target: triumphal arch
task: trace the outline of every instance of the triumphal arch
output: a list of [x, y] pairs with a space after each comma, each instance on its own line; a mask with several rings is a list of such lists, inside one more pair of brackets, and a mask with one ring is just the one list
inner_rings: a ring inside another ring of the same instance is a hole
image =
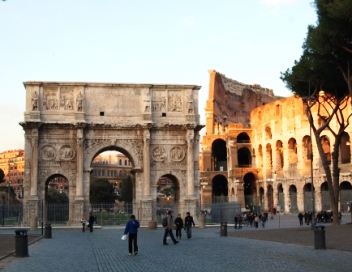
[[26, 91], [26, 110], [21, 125], [25, 132], [24, 213], [23, 226], [29, 225], [31, 221], [40, 218], [41, 205], [45, 205], [45, 197], [48, 181], [54, 176], [59, 174], [67, 178], [69, 185], [69, 225], [78, 224], [82, 213], [88, 214], [90, 205], [89, 201], [91, 162], [100, 153], [107, 150], [115, 150], [124, 153], [132, 163], [132, 172], [134, 179], [134, 210], [143, 225], [153, 221], [156, 215], [157, 183], [160, 178], [167, 176], [176, 182], [178, 212], [184, 213], [188, 211], [195, 214], [199, 199], [199, 175], [198, 171], [199, 131], [203, 126], [199, 124], [198, 105], [198, 96], [199, 86], [191, 85], [120, 84], [111, 83], [46, 82], [30, 81], [24, 83]]

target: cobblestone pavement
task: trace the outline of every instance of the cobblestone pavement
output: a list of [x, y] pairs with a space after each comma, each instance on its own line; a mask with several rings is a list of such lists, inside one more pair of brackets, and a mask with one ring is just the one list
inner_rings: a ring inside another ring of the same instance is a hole
[[[203, 229], [193, 228], [193, 238], [189, 240], [183, 238], [177, 246], [170, 242], [168, 246], [162, 246], [163, 229], [152, 230], [141, 228], [138, 236], [139, 252], [137, 256], [128, 256], [127, 242], [120, 239], [123, 233], [123, 228], [99, 229], [91, 233], [83, 233], [76, 229], [52, 229], [53, 238], [40, 240], [29, 247], [29, 257], [18, 258], [14, 257], [9, 257], [0, 262], [0, 268], [4, 271], [80, 271], [197, 271], [251, 271], [255, 270], [266, 271], [332, 271], [351, 271], [352, 261], [352, 251], [324, 250], [316, 250], [313, 246], [306, 246], [228, 236], [220, 236], [220, 226], [216, 226]], [[267, 229], [277, 228], [278, 217], [267, 222]], [[295, 223], [293, 216], [284, 218], [282, 222], [282, 228], [289, 227], [291, 218]], [[256, 231], [266, 232], [244, 227], [243, 232]], [[234, 231], [230, 224], [228, 228], [229, 233]]]

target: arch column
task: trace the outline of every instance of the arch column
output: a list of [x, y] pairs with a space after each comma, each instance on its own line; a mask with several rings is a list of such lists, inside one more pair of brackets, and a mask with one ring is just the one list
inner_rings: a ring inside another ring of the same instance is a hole
[[90, 168], [86, 169], [83, 169], [83, 180], [82, 184], [83, 194], [83, 201], [84, 203], [83, 208], [83, 212], [87, 217], [89, 213], [89, 200], [90, 182], [90, 173], [92, 169]]
[[194, 140], [194, 131], [192, 130], [188, 130], [187, 133], [187, 195], [190, 196], [194, 196], [194, 166], [193, 168], [194, 162], [194, 151], [193, 153], [194, 147], [193, 148]]
[[38, 134], [38, 128], [36, 128], [32, 130], [31, 149], [31, 174], [30, 195], [30, 199], [34, 199], [38, 200], [38, 156], [38, 141], [39, 143]]
[[26, 175], [29, 180], [28, 200], [24, 206], [23, 214], [24, 216], [22, 224], [28, 226], [28, 224], [32, 230], [37, 228], [39, 212], [39, 207], [38, 184], [38, 176], [39, 162], [38, 164], [39, 154], [38, 156], [39, 150], [38, 146], [39, 144], [38, 127], [36, 124], [35, 127], [32, 127], [30, 136], [26, 140], [27, 142], [25, 146], [25, 152], [28, 153], [26, 161], [28, 160], [29, 167], [26, 166]]
[[82, 178], [83, 172], [83, 132], [80, 128], [77, 132], [77, 143], [76, 154], [77, 162], [76, 181], [76, 193], [75, 200], [78, 201], [83, 201], [83, 176]]
[[143, 135], [143, 172], [144, 176], [143, 187], [143, 197], [151, 198], [150, 197], [150, 133], [149, 129], [145, 129]]

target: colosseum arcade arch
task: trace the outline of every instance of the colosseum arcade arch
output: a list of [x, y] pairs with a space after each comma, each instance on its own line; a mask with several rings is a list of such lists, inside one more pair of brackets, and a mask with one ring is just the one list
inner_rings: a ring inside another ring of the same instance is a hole
[[212, 203], [219, 203], [228, 202], [228, 182], [225, 176], [221, 175], [216, 175], [212, 180], [212, 192], [213, 196], [212, 199]]
[[245, 207], [248, 209], [252, 209], [251, 207], [255, 206], [259, 206], [259, 204], [257, 190], [256, 178], [254, 174], [252, 173], [247, 173], [246, 175], [245, 173], [243, 180], [244, 180], [243, 187], [244, 185], [244, 189]]
[[199, 178], [198, 167], [199, 131], [203, 126], [199, 124], [198, 105], [198, 96], [199, 86], [189, 85], [118, 84], [112, 83], [43, 82], [32, 81], [23, 83], [26, 89], [26, 110], [21, 125], [25, 132], [24, 213], [23, 226], [28, 226], [30, 221], [35, 222], [39, 216], [39, 205], [45, 196], [44, 190], [47, 180], [54, 175], [61, 175], [66, 177], [69, 183], [69, 193], [70, 207], [68, 224], [79, 224], [82, 208], [86, 214], [89, 209], [89, 191], [91, 164], [95, 156], [108, 149], [121, 151], [131, 160], [135, 184], [135, 194], [133, 212], [137, 214], [142, 224], [148, 224], [156, 219], [157, 180], [165, 174], [176, 176], [179, 182], [180, 192], [179, 202], [187, 203], [189, 211], [195, 215], [199, 200]]
[[212, 144], [212, 171], [227, 171], [227, 152], [226, 143], [225, 141], [221, 139], [216, 139]]

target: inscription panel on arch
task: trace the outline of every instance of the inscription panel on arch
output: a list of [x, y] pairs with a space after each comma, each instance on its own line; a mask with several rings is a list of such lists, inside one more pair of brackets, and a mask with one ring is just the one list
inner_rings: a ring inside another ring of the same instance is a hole
[[119, 89], [104, 87], [99, 88], [97, 87], [90, 87], [85, 90], [87, 106], [85, 110], [86, 113], [90, 113], [94, 114], [99, 112], [103, 110], [105, 112], [111, 114], [124, 114], [126, 113], [141, 114], [141, 102], [142, 98], [140, 89], [128, 88], [119, 88]]

